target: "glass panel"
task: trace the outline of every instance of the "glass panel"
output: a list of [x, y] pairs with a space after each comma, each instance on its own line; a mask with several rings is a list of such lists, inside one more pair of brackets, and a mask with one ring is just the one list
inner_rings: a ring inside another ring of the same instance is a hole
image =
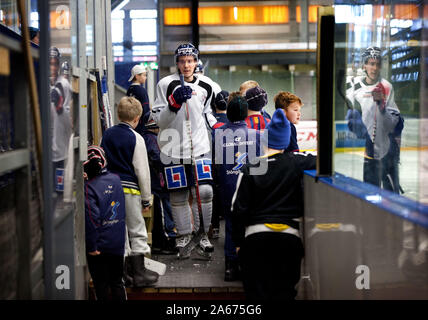
[[421, 81], [421, 73], [423, 69], [421, 50], [425, 44], [422, 40], [422, 28], [423, 10], [413, 4], [403, 4], [396, 1], [386, 1], [385, 5], [335, 5], [336, 29], [336, 75], [337, 87], [335, 106], [336, 134], [336, 147], [334, 161], [336, 171], [354, 178], [380, 187], [419, 201], [428, 202], [419, 186], [419, 181], [426, 173], [421, 161], [424, 151], [424, 144], [421, 140], [422, 124], [420, 102], [423, 85]]
[[133, 19], [132, 22], [132, 38], [134, 42], [156, 42], [157, 40], [157, 28], [156, 19]]

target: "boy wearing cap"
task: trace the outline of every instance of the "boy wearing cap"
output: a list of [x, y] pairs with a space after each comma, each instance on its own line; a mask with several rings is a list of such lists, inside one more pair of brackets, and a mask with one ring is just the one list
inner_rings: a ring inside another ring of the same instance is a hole
[[274, 98], [275, 109], [283, 109], [285, 113], [287, 118], [290, 122], [291, 135], [290, 138], [290, 143], [285, 152], [299, 152], [299, 147], [297, 141], [297, 133], [295, 125], [299, 123], [301, 115], [301, 107], [304, 105], [299, 97], [289, 92], [280, 91]]
[[130, 265], [131, 273], [127, 275], [133, 276], [133, 285], [136, 287], [143, 287], [155, 283], [158, 279], [158, 274], [145, 268], [145, 255], [150, 255], [150, 248], [147, 242], [148, 236], [144, 219], [142, 215], [143, 210], [148, 212], [150, 205], [151, 197], [150, 174], [146, 148], [144, 139], [134, 130], [140, 120], [142, 109], [140, 102], [136, 98], [124, 96], [120, 101], [117, 110], [118, 117], [121, 122], [105, 131], [102, 139], [101, 146], [105, 151], [108, 162], [108, 168], [111, 172], [119, 175], [125, 195], [125, 199], [127, 236], [125, 251], [126, 258], [125, 263]]
[[[299, 224], [298, 220], [303, 214], [303, 200], [302, 179], [304, 170], [316, 169], [316, 156], [283, 152], [289, 146], [290, 132], [290, 123], [282, 109], [277, 109], [262, 136], [265, 154], [259, 158], [260, 162], [255, 165], [244, 165], [238, 178], [237, 185], [232, 204], [232, 238], [236, 246], [240, 259], [244, 289], [248, 299], [276, 300], [294, 299], [297, 293], [294, 286], [298, 283], [300, 276], [300, 266], [303, 255], [303, 247], [299, 232]], [[268, 168], [265, 175], [251, 175], [251, 169], [262, 164], [267, 161]]]
[[[213, 167], [213, 208], [211, 225], [211, 229], [209, 233], [208, 233], [210, 238], [215, 239], [219, 238], [220, 230], [220, 217], [224, 217], [224, 208], [221, 203], [221, 199], [219, 199], [220, 193], [220, 187], [217, 180], [216, 175]], [[226, 112], [227, 108], [227, 103], [229, 96], [229, 92], [222, 90], [216, 95], [215, 100], [215, 111], [214, 115], [219, 125], [219, 127], [225, 124], [229, 123]], [[214, 130], [212, 133], [214, 134]], [[212, 137], [211, 140], [212, 143]]]
[[107, 163], [103, 149], [97, 146], [90, 146], [88, 149], [88, 160], [83, 163], [85, 183], [85, 231], [87, 258], [88, 266], [95, 288], [97, 300], [108, 300], [108, 290], [110, 287], [113, 300], [127, 300], [126, 293], [122, 278], [123, 274], [125, 235], [125, 200], [120, 179], [117, 175], [111, 173], [105, 168]]
[[143, 85], [145, 84], [147, 77], [147, 70], [145, 66], [139, 64], [134, 66], [131, 70], [131, 75], [127, 82], [132, 82], [127, 91], [126, 95], [131, 97], [135, 97], [141, 104], [143, 109], [143, 112], [139, 122], [135, 130], [139, 133], [142, 134], [144, 128], [144, 124], [142, 121], [143, 117], [150, 112], [149, 98], [146, 90]]
[[262, 115], [262, 111], [263, 107], [267, 105], [268, 101], [267, 93], [262, 87], [257, 86], [247, 90], [245, 93], [245, 97], [248, 103], [248, 116], [245, 121], [246, 121], [248, 127], [261, 131], [263, 131], [267, 125], [271, 121]]
[[219, 192], [221, 204], [224, 209], [225, 227], [225, 243], [224, 247], [225, 259], [225, 272], [224, 281], [231, 281], [237, 280], [239, 276], [239, 270], [238, 257], [236, 253], [236, 247], [232, 239], [232, 232], [231, 209], [232, 197], [235, 191], [237, 179], [241, 167], [246, 163], [260, 155], [260, 135], [259, 131], [248, 128], [245, 121], [248, 111], [248, 102], [237, 92], [230, 94], [227, 110], [227, 116], [230, 122], [215, 130], [213, 134], [213, 146], [215, 170], [215, 179], [219, 185]]
[[227, 109], [227, 105], [229, 96], [229, 92], [222, 90], [216, 95], [215, 100], [215, 111], [214, 115], [216, 119], [219, 123], [221, 123], [225, 124], [229, 122], [226, 111]]
[[[241, 96], [245, 97], [246, 91], [251, 88], [253, 88], [259, 86], [258, 82], [257, 82], [253, 80], [247, 80], [240, 85], [239, 90]], [[265, 109], [263, 109], [260, 111], [264, 118], [266, 118], [269, 120], [271, 120], [271, 116], [270, 115]]]

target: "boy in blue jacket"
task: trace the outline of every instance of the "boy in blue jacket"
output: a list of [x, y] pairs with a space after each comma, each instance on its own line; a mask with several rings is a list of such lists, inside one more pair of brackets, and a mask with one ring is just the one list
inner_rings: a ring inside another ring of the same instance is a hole
[[97, 300], [107, 300], [108, 296], [108, 290], [110, 287], [113, 300], [126, 300], [126, 293], [122, 278], [123, 274], [125, 235], [125, 201], [120, 179], [118, 176], [107, 171], [106, 167], [106, 159], [102, 148], [95, 146], [88, 147], [88, 160], [84, 162], [85, 192], [85, 221], [86, 247], [88, 267], [94, 284]]
[[248, 104], [245, 98], [240, 96], [239, 92], [235, 92], [230, 95], [227, 107], [227, 115], [229, 122], [214, 131], [213, 134], [214, 172], [214, 176], [219, 186], [219, 199], [224, 210], [225, 226], [225, 243], [224, 247], [225, 259], [225, 281], [236, 281], [239, 277], [239, 265], [234, 243], [232, 239], [232, 230], [231, 211], [232, 197], [235, 191], [238, 175], [242, 166], [260, 155], [260, 132], [254, 129], [248, 128], [245, 120], [248, 113]]

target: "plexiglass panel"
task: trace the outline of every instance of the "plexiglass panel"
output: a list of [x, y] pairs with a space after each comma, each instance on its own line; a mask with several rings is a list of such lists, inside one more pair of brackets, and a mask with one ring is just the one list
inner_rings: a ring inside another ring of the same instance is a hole
[[424, 139], [423, 98], [423, 52], [426, 48], [426, 43], [422, 41], [424, 15], [427, 11], [422, 1], [383, 1], [384, 5], [376, 4], [353, 5], [343, 1], [336, 1], [335, 11], [336, 25], [336, 94], [335, 99], [336, 145], [334, 161], [335, 171], [365, 182], [370, 183], [412, 199], [428, 203], [428, 198], [424, 195], [420, 185], [422, 177], [427, 174], [423, 159], [427, 147], [426, 134]]

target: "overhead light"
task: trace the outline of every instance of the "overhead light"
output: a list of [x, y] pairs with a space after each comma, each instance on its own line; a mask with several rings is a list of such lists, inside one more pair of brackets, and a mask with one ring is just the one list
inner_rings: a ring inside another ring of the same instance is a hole
[[120, 10], [129, 3], [130, 0], [125, 0], [121, 2], [113, 11], [118, 11]]
[[234, 19], [237, 20], [238, 18], [238, 8], [236, 7], [233, 8], [234, 14]]

